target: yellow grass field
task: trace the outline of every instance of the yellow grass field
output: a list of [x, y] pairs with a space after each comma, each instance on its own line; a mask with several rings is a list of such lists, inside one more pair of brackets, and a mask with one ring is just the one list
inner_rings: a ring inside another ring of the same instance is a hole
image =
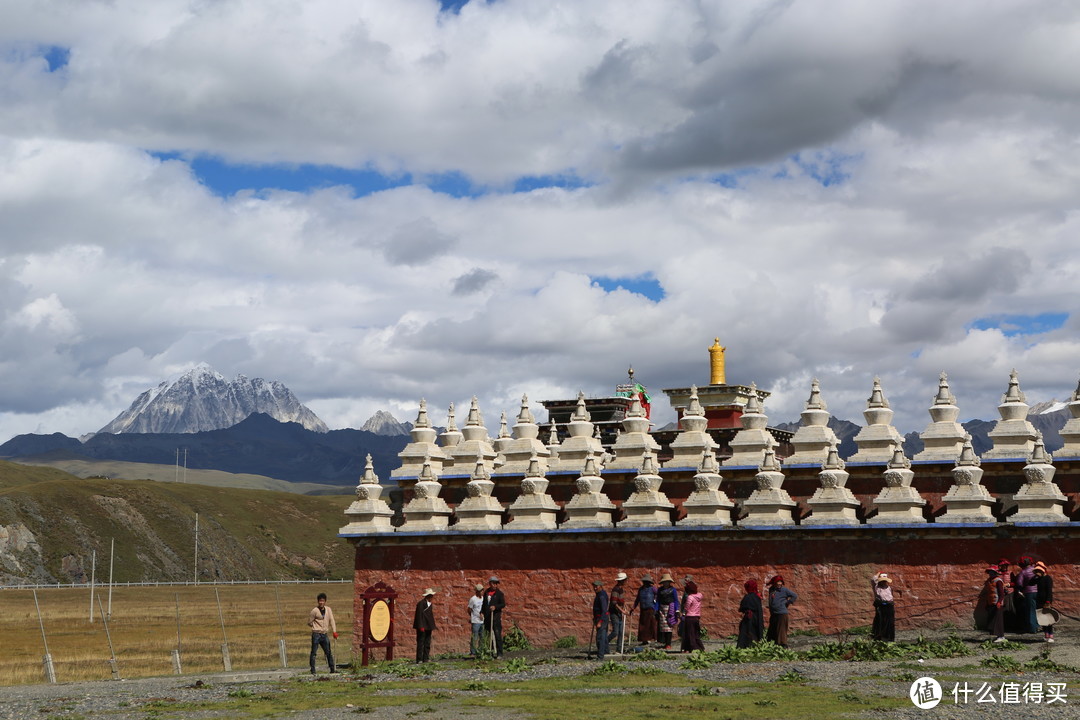
[[[218, 591], [233, 670], [280, 668], [279, 641], [284, 629], [289, 667], [307, 668], [311, 635], [305, 623], [319, 591], [327, 593], [341, 637], [336, 642], [336, 661], [342, 664], [351, 660], [352, 584], [315, 584], [191, 586], [115, 587], [112, 594], [112, 613], [108, 624], [121, 678], [173, 674], [172, 651], [178, 647], [177, 603], [179, 607], [179, 643], [183, 674], [224, 670], [222, 651], [223, 635], [214, 588]], [[57, 682], [112, 679], [109, 644], [97, 606], [97, 599], [108, 609], [108, 588], [99, 586], [95, 591], [95, 622], [89, 622], [90, 588], [37, 589], [37, 595]], [[5, 589], [0, 592], [0, 685], [45, 683], [42, 636], [31, 590]], [[320, 672], [327, 670], [321, 651], [317, 663]]]

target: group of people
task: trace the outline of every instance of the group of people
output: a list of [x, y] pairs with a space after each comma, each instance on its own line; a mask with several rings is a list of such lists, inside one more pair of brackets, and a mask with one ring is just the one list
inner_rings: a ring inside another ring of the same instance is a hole
[[[638, 611], [637, 642], [643, 646], [655, 642], [668, 651], [676, 634], [681, 638], [681, 652], [703, 650], [701, 620], [703, 595], [690, 574], [683, 578], [681, 594], [671, 573], [663, 573], [657, 585], [649, 574], [643, 576], [632, 603], [628, 603], [627, 574], [619, 571], [609, 593], [602, 579], [593, 581], [592, 627], [596, 640], [597, 658], [603, 660], [614, 641], [620, 653], [625, 649], [628, 616]], [[1010, 572], [1013, 563], [1005, 558], [985, 569], [987, 577], [978, 605], [985, 610], [985, 626], [996, 642], [1005, 642], [1004, 633], [1044, 633], [1045, 642], [1054, 642], [1054, 628], [1046, 617], [1056, 618], [1053, 602], [1053, 579], [1046, 564], [1026, 556], [1018, 559], [1016, 571]], [[764, 638], [787, 648], [790, 606], [799, 598], [778, 573], [769, 580], [764, 598], [755, 579], [745, 581], [743, 596], [737, 610], [739, 618], [737, 647], [745, 648]], [[507, 604], [498, 576], [490, 577], [487, 586], [477, 584], [466, 608], [471, 627], [470, 656], [476, 656], [488, 651], [498, 658], [503, 654], [502, 613]], [[895, 642], [895, 608], [891, 577], [885, 572], [877, 572], [871, 580], [874, 612], [871, 636], [880, 641]], [[338, 638], [332, 610], [326, 605], [326, 593], [320, 593], [307, 621], [312, 633], [310, 669], [314, 675], [317, 650], [322, 648], [332, 673], [335, 668], [329, 637]], [[416, 663], [429, 661], [432, 635], [436, 629], [433, 600], [438, 591], [428, 587], [415, 607], [413, 627], [416, 633]], [[485, 631], [491, 647], [482, 648]], [[766, 630], [764, 608], [770, 611]], [[1037, 613], [1043, 612], [1042, 624]]]
[[[638, 612], [637, 640], [641, 646], [656, 642], [666, 650], [671, 649], [674, 635], [681, 637], [680, 651], [703, 650], [701, 622], [703, 595], [692, 576], [688, 575], [683, 579], [681, 594], [671, 573], [663, 573], [657, 586], [650, 575], [645, 575], [630, 607], [626, 609], [625, 594], [626, 573], [620, 572], [610, 594], [605, 592], [603, 580], [594, 581], [593, 625], [597, 641], [597, 658], [603, 659], [612, 641], [617, 638], [625, 642], [626, 615]], [[748, 580], [744, 586], [746, 592], [738, 608], [739, 622], [738, 647], [747, 647], [764, 637], [786, 647], [788, 630], [788, 609], [797, 599], [797, 594], [786, 586], [783, 576], [778, 574], [769, 580], [767, 604], [770, 610], [769, 629], [765, 631], [763, 603], [756, 580]]]
[[[477, 582], [474, 588], [474, 593], [467, 602], [466, 611], [471, 626], [470, 647], [470, 656], [475, 657], [485, 653], [483, 638], [486, 630], [490, 646], [485, 649], [497, 659], [503, 656], [503, 634], [502, 613], [506, 605], [505, 595], [500, 587], [501, 581], [497, 576], [490, 576], [487, 587]], [[429, 587], [415, 609], [413, 626], [417, 638], [416, 663], [427, 663], [430, 658], [431, 634], [436, 628], [432, 608], [432, 599], [437, 592]]]
[[986, 628], [994, 638], [994, 642], [1005, 642], [1005, 632], [1021, 634], [1043, 632], [1045, 642], [1054, 643], [1054, 626], [1052, 622], [1039, 623], [1039, 611], [1051, 619], [1056, 617], [1056, 612], [1053, 608], [1053, 579], [1046, 564], [1025, 556], [1016, 561], [1017, 570], [1009, 572], [1013, 564], [1007, 559], [1002, 559], [986, 568], [985, 573], [987, 577], [979, 603], [980, 607], [985, 608]]

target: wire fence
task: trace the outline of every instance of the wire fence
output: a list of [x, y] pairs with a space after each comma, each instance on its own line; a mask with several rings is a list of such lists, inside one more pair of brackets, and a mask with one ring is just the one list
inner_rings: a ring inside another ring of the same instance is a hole
[[[244, 585], [294, 585], [351, 584], [353, 579], [289, 579], [285, 580], [245, 580], [223, 581], [161, 581], [139, 582], [114, 582], [110, 585], [115, 588], [124, 587], [200, 586], [211, 587], [215, 586]], [[43, 584], [20, 584], [0, 585], [0, 590], [66, 589], [86, 590], [92, 587], [108, 589], [110, 583], [58, 583]]]

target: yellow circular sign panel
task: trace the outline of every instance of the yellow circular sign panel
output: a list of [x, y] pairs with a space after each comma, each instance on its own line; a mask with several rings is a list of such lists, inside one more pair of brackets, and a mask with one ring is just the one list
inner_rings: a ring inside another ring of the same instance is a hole
[[390, 626], [390, 611], [387, 603], [382, 600], [377, 600], [371, 607], [369, 617], [369, 630], [372, 640], [376, 642], [381, 642], [387, 636]]

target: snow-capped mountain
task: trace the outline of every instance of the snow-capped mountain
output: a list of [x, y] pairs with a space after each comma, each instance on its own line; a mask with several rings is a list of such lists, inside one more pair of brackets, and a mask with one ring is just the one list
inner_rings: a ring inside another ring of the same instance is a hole
[[412, 427], [411, 423], [403, 423], [398, 421], [389, 411], [379, 410], [363, 424], [360, 430], [365, 431], [384, 436], [399, 436], [408, 435], [409, 431]]
[[166, 381], [140, 395], [131, 406], [99, 431], [103, 433], [193, 433], [231, 427], [255, 413], [264, 413], [281, 422], [295, 422], [312, 431], [328, 432], [329, 428], [282, 383], [238, 375], [232, 382], [205, 364], [201, 364], [173, 381]]

